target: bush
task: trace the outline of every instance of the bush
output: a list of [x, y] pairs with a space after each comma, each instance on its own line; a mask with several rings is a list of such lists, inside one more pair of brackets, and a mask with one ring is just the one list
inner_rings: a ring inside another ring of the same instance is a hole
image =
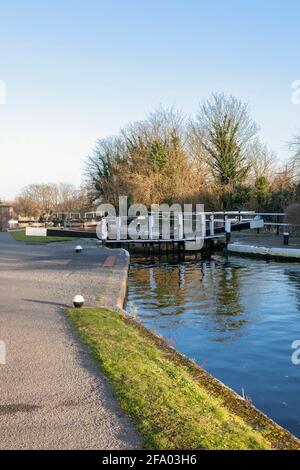
[[288, 207], [285, 212], [285, 222], [294, 225], [299, 225], [300, 227], [300, 205], [299, 203], [295, 203], [288, 206]]

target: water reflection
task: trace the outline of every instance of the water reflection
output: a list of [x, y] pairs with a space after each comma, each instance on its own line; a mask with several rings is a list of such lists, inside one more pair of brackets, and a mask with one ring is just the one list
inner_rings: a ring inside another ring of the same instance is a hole
[[[241, 330], [247, 326], [248, 320], [246, 316], [243, 316], [244, 310], [240, 297], [241, 297], [240, 287], [239, 270], [237, 266], [225, 265], [219, 269], [218, 281], [216, 286], [215, 305], [215, 313], [213, 317], [215, 323], [212, 327], [217, 329], [218, 332], [234, 332], [239, 335], [241, 335]], [[222, 341], [233, 339], [233, 335], [229, 335], [216, 339]]]
[[[133, 264], [130, 273], [130, 291], [131, 301], [135, 302], [142, 316], [150, 319], [166, 317], [173, 318], [183, 316], [181, 323], [197, 322], [204, 315], [203, 327], [212, 332], [220, 333], [214, 340], [219, 341], [232, 340], [234, 334], [241, 336], [241, 330], [247, 326], [248, 320], [244, 313], [244, 308], [240, 298], [241, 294], [240, 290], [239, 267], [223, 261], [211, 260], [191, 263], [144, 265]], [[139, 297], [143, 298], [143, 307], [139, 303]], [[174, 326], [178, 327], [178, 319], [174, 322]], [[188, 310], [189, 316], [185, 316]], [[231, 333], [226, 335], [221, 333]]]
[[300, 272], [292, 269], [289, 269], [285, 270], [285, 274], [286, 274], [291, 284], [296, 287], [296, 291], [297, 305], [298, 310], [300, 311]]

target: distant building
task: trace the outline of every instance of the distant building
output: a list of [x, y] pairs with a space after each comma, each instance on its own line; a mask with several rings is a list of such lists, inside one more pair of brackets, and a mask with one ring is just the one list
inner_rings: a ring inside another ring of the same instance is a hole
[[6, 231], [11, 228], [15, 228], [18, 224], [18, 223], [14, 209], [12, 204], [6, 203], [1, 203], [0, 206], [0, 228], [2, 231]]

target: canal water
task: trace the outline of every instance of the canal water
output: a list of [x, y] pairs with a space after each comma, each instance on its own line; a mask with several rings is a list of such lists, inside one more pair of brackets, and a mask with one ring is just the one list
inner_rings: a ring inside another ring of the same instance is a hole
[[207, 260], [171, 263], [139, 262], [133, 258], [130, 271], [127, 309], [133, 313], [148, 327], [162, 335], [174, 346], [241, 395], [247, 396], [253, 404], [300, 438], [300, 365], [296, 366], [292, 362], [292, 343], [296, 340], [300, 340], [300, 264], [288, 264], [234, 257], [227, 258], [216, 255]]

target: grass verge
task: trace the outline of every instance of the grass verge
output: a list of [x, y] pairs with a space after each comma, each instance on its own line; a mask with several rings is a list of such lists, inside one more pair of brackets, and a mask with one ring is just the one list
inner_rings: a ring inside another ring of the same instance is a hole
[[255, 429], [240, 416], [236, 415], [225, 405], [223, 397], [214, 396], [205, 386], [198, 383], [186, 365], [173, 361], [163, 348], [135, 322], [129, 319], [125, 315], [101, 308], [70, 309], [68, 316], [72, 324], [78, 331], [82, 340], [87, 344], [91, 354], [99, 366], [106, 374], [113, 385], [116, 397], [124, 411], [131, 417], [142, 439], [144, 448], [162, 450], [181, 449], [240, 450], [264, 450], [273, 448], [270, 440], [262, 433]]
[[18, 230], [16, 231], [11, 231], [10, 233], [15, 240], [23, 242], [40, 244], [57, 242], [70, 241], [75, 239], [76, 238], [64, 237], [54, 237], [48, 236], [50, 237], [30, 236], [26, 236], [25, 230]]

